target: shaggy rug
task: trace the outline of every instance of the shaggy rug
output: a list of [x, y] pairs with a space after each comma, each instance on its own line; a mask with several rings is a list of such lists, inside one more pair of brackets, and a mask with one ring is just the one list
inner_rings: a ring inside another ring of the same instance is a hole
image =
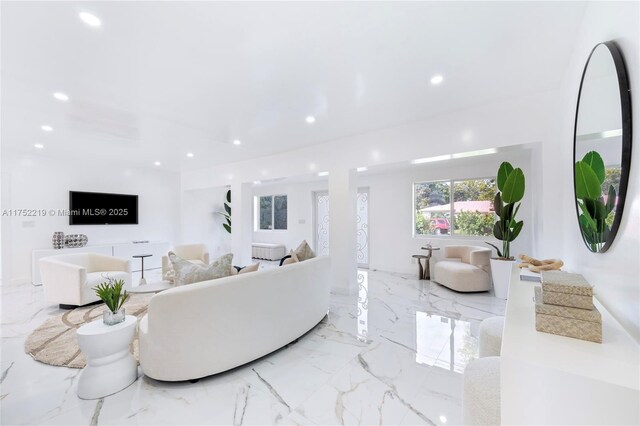
[[[63, 366], [73, 368], [84, 368], [86, 364], [86, 357], [81, 351], [77, 342], [76, 331], [79, 327], [94, 320], [102, 318], [103, 312], [106, 308], [104, 304], [97, 304], [68, 311], [50, 318], [32, 332], [27, 338], [25, 344], [25, 352], [30, 355], [36, 360], [43, 363], [56, 366]], [[131, 294], [130, 298], [124, 304], [126, 314], [136, 316], [139, 322], [147, 311], [149, 300], [155, 294]], [[138, 336], [137, 329], [131, 347], [131, 351], [135, 358], [138, 359]]]

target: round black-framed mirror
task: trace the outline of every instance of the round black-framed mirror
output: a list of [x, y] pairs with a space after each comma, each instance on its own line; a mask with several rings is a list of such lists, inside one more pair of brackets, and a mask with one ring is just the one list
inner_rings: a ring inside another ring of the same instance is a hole
[[632, 135], [631, 98], [628, 76], [622, 53], [614, 41], [606, 41], [598, 44], [593, 48], [585, 65], [581, 80], [576, 109], [573, 146], [574, 195], [579, 228], [584, 242], [589, 250], [596, 253], [606, 252], [613, 243], [621, 222], [628, 185], [631, 159]]

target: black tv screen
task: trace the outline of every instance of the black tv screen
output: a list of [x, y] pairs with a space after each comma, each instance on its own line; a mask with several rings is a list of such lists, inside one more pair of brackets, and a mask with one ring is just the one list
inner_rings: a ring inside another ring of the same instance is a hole
[[75, 225], [134, 224], [138, 224], [138, 195], [102, 193], [69, 191], [69, 225]]

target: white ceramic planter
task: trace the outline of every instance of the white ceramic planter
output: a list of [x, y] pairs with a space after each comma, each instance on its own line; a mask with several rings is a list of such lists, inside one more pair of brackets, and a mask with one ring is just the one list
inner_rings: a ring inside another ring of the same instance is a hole
[[508, 292], [512, 271], [513, 265], [517, 262], [514, 260], [510, 260], [490, 259], [491, 271], [495, 295], [498, 298], [507, 300], [508, 296]]

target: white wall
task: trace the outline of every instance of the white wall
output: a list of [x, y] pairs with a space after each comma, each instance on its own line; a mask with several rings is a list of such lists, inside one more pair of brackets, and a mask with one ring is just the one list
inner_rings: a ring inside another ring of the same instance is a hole
[[139, 225], [127, 225], [70, 226], [66, 216], [23, 217], [3, 217], [3, 282], [14, 281], [30, 281], [31, 269], [31, 254], [34, 249], [51, 248], [53, 231], [61, 231], [66, 234], [77, 233], [87, 234], [90, 245], [125, 242], [135, 240], [174, 241], [178, 234], [180, 186], [180, 174], [150, 170], [133, 170], [97, 160], [88, 160], [83, 162], [52, 159], [43, 155], [16, 154], [3, 152], [2, 161], [2, 172], [3, 186], [2, 209], [69, 209], [69, 190], [134, 194], [139, 195]]
[[276, 243], [285, 244], [287, 251], [294, 249], [299, 245], [302, 240], [306, 240], [313, 248], [314, 240], [313, 215], [313, 191], [326, 191], [328, 187], [328, 183], [325, 179], [320, 181], [299, 183], [278, 183], [266, 185], [258, 185], [254, 187], [253, 196], [280, 195], [287, 195], [288, 211], [288, 219], [287, 230], [254, 230], [253, 235], [253, 242]]
[[[561, 234], [545, 233], [546, 247], [564, 246], [563, 255], [569, 269], [581, 273], [595, 286], [598, 297], [603, 303], [636, 339], [640, 341], [640, 149], [637, 136], [640, 123], [639, 93], [640, 81], [640, 4], [636, 2], [621, 3], [607, 2], [591, 2], [586, 9], [581, 31], [578, 37], [575, 51], [562, 84], [563, 99], [557, 136], [548, 147], [548, 152], [560, 152], [559, 161], [544, 170], [548, 174], [545, 190], [554, 185], [562, 191], [560, 199], [553, 192], [545, 192], [544, 205], [553, 206], [553, 216], [562, 220], [562, 230]], [[604, 254], [595, 254], [588, 251], [581, 238], [578, 227], [573, 198], [572, 175], [572, 146], [574, 115], [581, 73], [590, 51], [597, 43], [614, 39], [621, 49], [626, 63], [631, 89], [634, 136], [630, 178], [623, 220], [615, 241], [611, 248]]]
[[[357, 174], [356, 183], [358, 188], [369, 187], [369, 223], [370, 269], [413, 274], [417, 273], [417, 265], [410, 255], [424, 253], [419, 248], [430, 241], [434, 247], [442, 247], [446, 245], [467, 244], [489, 247], [483, 241], [498, 243], [494, 238], [446, 236], [413, 237], [413, 183], [432, 180], [494, 177], [501, 161], [509, 161], [516, 167], [521, 167], [528, 179], [531, 169], [531, 152], [528, 148], [486, 156], [420, 165], [407, 165], [381, 171], [371, 170], [365, 174]], [[267, 195], [288, 195], [288, 229], [280, 231], [254, 231], [253, 241], [286, 244], [287, 250], [294, 249], [304, 238], [313, 246], [314, 231], [313, 224], [313, 191], [328, 190], [328, 181], [299, 183], [279, 183], [254, 187], [254, 196]], [[534, 228], [532, 224], [533, 210], [532, 199], [540, 187], [527, 179], [527, 190], [518, 217], [526, 222], [522, 233], [512, 246], [514, 256], [521, 253], [532, 254]], [[434, 260], [442, 255], [434, 251]]]
[[[433, 247], [442, 247], [450, 245], [474, 245], [489, 248], [483, 241], [489, 241], [499, 246], [499, 242], [492, 237], [466, 237], [451, 235], [420, 237], [413, 237], [413, 183], [432, 180], [494, 177], [501, 162], [509, 161], [516, 167], [521, 167], [528, 179], [531, 169], [530, 150], [523, 150], [439, 163], [433, 163], [417, 166], [408, 165], [404, 170], [394, 172], [361, 176], [357, 181], [358, 187], [369, 187], [370, 269], [416, 274], [417, 266], [411, 255], [425, 253], [420, 248], [430, 241]], [[532, 238], [534, 231], [532, 224], [532, 201], [534, 192], [540, 189], [527, 180], [527, 187], [518, 218], [525, 223], [522, 233], [512, 244], [512, 254], [516, 256], [521, 253], [532, 254]], [[441, 251], [434, 251], [434, 261], [443, 256]]]
[[180, 232], [179, 244], [200, 243], [208, 244], [209, 252], [212, 260], [227, 253], [231, 252], [231, 241], [230, 236], [221, 224], [226, 223], [224, 218], [214, 212], [224, 212], [224, 205], [226, 193], [229, 188], [224, 186], [182, 192]]

